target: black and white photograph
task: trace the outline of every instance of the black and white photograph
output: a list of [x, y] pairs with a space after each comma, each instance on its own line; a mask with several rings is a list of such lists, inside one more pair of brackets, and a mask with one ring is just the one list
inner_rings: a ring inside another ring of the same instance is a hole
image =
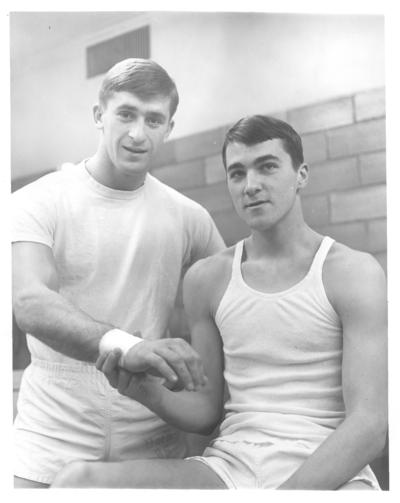
[[117, 1], [115, 10], [8, 8], [9, 124], [9, 156], [6, 166], [9, 267], [4, 325], [10, 342], [4, 396], [10, 397], [10, 475], [5, 483], [18, 498], [24, 496], [18, 489], [114, 489], [247, 490], [328, 491], [372, 491], [392, 494], [396, 484], [392, 461], [396, 435], [390, 415], [399, 409], [390, 399], [393, 326], [388, 306], [391, 300], [392, 260], [387, 179], [395, 186], [389, 170], [387, 112], [390, 94], [387, 48], [388, 14], [384, 8], [334, 11], [286, 9], [275, 4], [253, 9], [188, 5], [173, 10], [142, 3], [119, 9]]

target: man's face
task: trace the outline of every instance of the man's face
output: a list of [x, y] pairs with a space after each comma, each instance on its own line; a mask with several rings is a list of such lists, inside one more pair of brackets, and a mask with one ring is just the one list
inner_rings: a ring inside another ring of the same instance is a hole
[[292, 211], [296, 198], [297, 191], [307, 183], [308, 169], [304, 163], [295, 171], [290, 155], [286, 152], [280, 139], [273, 139], [250, 146], [239, 143], [228, 144], [226, 151], [227, 182], [234, 206], [239, 216], [252, 228], [260, 231], [270, 229]]
[[151, 160], [169, 134], [173, 126], [170, 116], [170, 99], [161, 97], [146, 101], [140, 99], [132, 93], [125, 91], [113, 93], [109, 99], [104, 109], [96, 106], [94, 113], [97, 127], [103, 131], [102, 150], [116, 177], [144, 177], [148, 170]]

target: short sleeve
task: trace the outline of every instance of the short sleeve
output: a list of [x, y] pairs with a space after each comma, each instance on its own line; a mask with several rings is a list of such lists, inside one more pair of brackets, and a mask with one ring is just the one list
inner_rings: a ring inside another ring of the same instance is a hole
[[55, 197], [57, 190], [49, 184], [47, 178], [52, 175], [46, 175], [46, 176], [20, 189], [11, 195], [11, 242], [28, 241], [41, 243], [52, 247], [54, 242], [55, 224], [56, 220], [57, 208], [55, 201]]
[[199, 205], [194, 212], [191, 212], [191, 217], [188, 223], [190, 234], [189, 242], [190, 246], [190, 249], [185, 262], [185, 267], [189, 267], [198, 260], [214, 254], [224, 249], [225, 249], [225, 244], [215, 224], [207, 210]]

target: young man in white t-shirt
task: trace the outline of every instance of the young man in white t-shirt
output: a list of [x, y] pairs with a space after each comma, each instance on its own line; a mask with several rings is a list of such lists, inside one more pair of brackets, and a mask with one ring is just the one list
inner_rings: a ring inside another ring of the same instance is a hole
[[[80, 487], [302, 489], [378, 489], [378, 483], [368, 464], [379, 455], [385, 444], [387, 423], [387, 377], [386, 290], [384, 273], [373, 256], [349, 248], [312, 230], [303, 219], [300, 194], [308, 179], [308, 167], [304, 162], [301, 138], [287, 123], [270, 117], [257, 115], [242, 119], [228, 131], [223, 150], [228, 186], [236, 212], [251, 228], [251, 235], [233, 247], [198, 262], [187, 273], [184, 284], [184, 302], [189, 318], [193, 346], [203, 359], [209, 383], [195, 393], [168, 391], [148, 376], [131, 373], [119, 368], [120, 350], [101, 355], [97, 363], [113, 386], [123, 394], [143, 404], [166, 420], [185, 430], [208, 434], [222, 419], [217, 436], [200, 456], [183, 460], [133, 460], [120, 463], [71, 463], [56, 477], [54, 487]], [[229, 397], [223, 407], [224, 377]]]
[[147, 457], [181, 457], [186, 453], [181, 431], [170, 426], [143, 406], [118, 394], [93, 365], [100, 353], [116, 346], [124, 348], [123, 364], [138, 372], [148, 372], [164, 380], [164, 386], [195, 390], [205, 384], [203, 365], [196, 353], [184, 339], [168, 338], [168, 326], [183, 271], [196, 261], [223, 249], [224, 244], [210, 216], [204, 208], [157, 180], [148, 173], [151, 161], [173, 128], [173, 117], [178, 104], [178, 94], [174, 83], [163, 68], [151, 60], [129, 59], [116, 64], [105, 76], [94, 111], [94, 121], [100, 133], [99, 145], [93, 156], [76, 165], [67, 165], [60, 171], [49, 174], [13, 194], [14, 222], [13, 233], [13, 308], [18, 325], [26, 334], [32, 362], [26, 370], [22, 380], [15, 423], [15, 487], [46, 487], [60, 468], [72, 460], [118, 460]]

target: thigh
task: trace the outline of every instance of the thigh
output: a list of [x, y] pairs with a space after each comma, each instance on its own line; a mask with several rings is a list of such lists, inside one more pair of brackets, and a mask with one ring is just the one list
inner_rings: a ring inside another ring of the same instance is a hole
[[376, 490], [369, 484], [361, 480], [354, 480], [356, 481], [351, 481], [345, 484], [338, 489], [339, 490]]
[[155, 459], [135, 460], [119, 462], [102, 462], [76, 463], [66, 467], [60, 472], [52, 487], [79, 487], [136, 488], [169, 489], [226, 489], [225, 485], [213, 470], [201, 462], [194, 460]]
[[20, 477], [14, 476], [14, 487], [15, 489], [26, 488], [28, 489], [33, 488], [47, 488], [50, 486], [47, 484], [45, 484], [31, 480], [25, 479]]

